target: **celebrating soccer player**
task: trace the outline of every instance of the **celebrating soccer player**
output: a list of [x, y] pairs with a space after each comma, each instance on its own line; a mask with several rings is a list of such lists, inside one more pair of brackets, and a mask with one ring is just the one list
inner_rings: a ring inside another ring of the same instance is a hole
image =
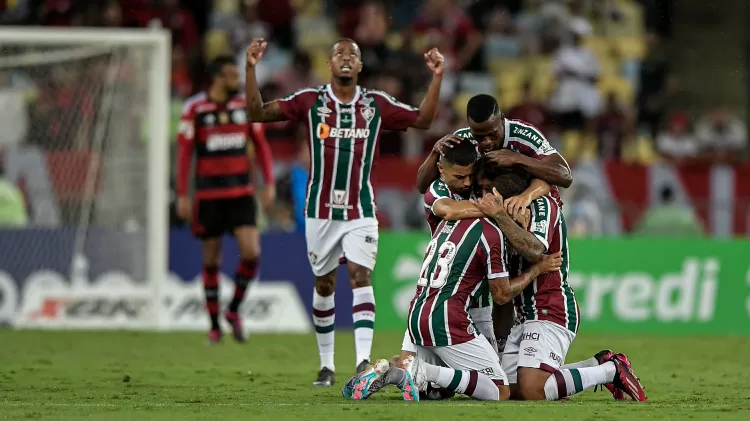
[[[265, 180], [265, 188], [262, 193], [262, 203], [265, 207], [273, 202], [275, 194], [271, 153], [261, 124], [249, 123], [244, 96], [239, 94], [240, 82], [238, 69], [233, 58], [221, 56], [215, 59], [209, 66], [212, 81], [208, 90], [187, 100], [180, 119], [178, 136], [179, 156], [177, 175], [178, 213], [183, 219], [191, 221], [193, 233], [202, 240], [203, 267], [202, 278], [211, 325], [208, 341], [218, 344], [222, 335], [219, 323], [219, 269], [221, 249], [221, 237], [228, 232], [233, 234], [240, 248], [240, 262], [236, 271], [234, 295], [224, 315], [231, 327], [233, 337], [240, 342], [245, 341], [241, 318], [238, 310], [249, 284], [257, 277], [260, 248], [259, 234], [256, 228], [256, 203], [251, 176], [251, 166], [247, 148], [247, 136], [251, 138], [255, 146], [255, 155]], [[189, 176], [193, 155], [197, 156], [195, 175], [195, 199], [192, 203], [188, 195]]]
[[363, 66], [359, 46], [351, 39], [341, 39], [330, 49], [329, 66], [331, 74], [330, 84], [300, 90], [280, 100], [263, 103], [257, 84], [255, 67], [264, 54], [266, 43], [263, 39], [255, 39], [247, 49], [246, 94], [249, 119], [255, 122], [291, 120], [304, 122], [307, 130], [311, 157], [311, 168], [305, 213], [308, 256], [315, 278], [315, 289], [313, 297], [313, 319], [317, 335], [321, 366], [314, 386], [330, 386], [334, 381], [334, 334], [336, 270], [341, 257], [346, 257], [354, 296], [352, 306], [357, 368], [358, 372], [369, 365], [375, 315], [375, 301], [370, 277], [376, 261], [378, 234], [374, 191], [370, 182], [371, 170], [377, 154], [377, 143], [381, 130], [405, 130], [410, 127], [428, 129], [436, 115], [445, 60], [435, 48], [424, 55], [426, 64], [433, 75], [427, 94], [419, 108], [408, 106], [382, 92], [365, 89], [357, 85], [357, 78]]

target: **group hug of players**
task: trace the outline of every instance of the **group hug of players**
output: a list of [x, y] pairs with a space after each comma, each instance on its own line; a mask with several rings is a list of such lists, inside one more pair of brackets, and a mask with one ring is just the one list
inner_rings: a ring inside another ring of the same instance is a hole
[[[275, 198], [271, 153], [261, 123], [290, 120], [304, 123], [308, 135], [311, 163], [305, 208], [308, 257], [314, 275], [313, 316], [321, 364], [314, 386], [331, 386], [335, 383], [334, 340], [336, 271], [341, 263], [348, 267], [353, 295], [351, 306], [356, 352], [356, 375], [347, 382], [342, 393], [346, 398], [365, 399], [388, 384], [401, 388], [405, 400], [440, 399], [459, 393], [481, 400], [559, 400], [599, 385], [606, 387], [616, 399], [646, 401], [645, 393], [626, 356], [606, 350], [585, 361], [564, 365], [565, 357], [580, 325], [576, 297], [567, 282], [569, 257], [562, 203], [556, 186], [569, 187], [573, 180], [567, 163], [537, 129], [521, 121], [505, 119], [493, 97], [478, 94], [466, 105], [469, 126], [441, 139], [417, 173], [417, 186], [422, 194], [431, 236], [409, 311], [401, 356], [370, 362], [376, 310], [371, 275], [377, 257], [378, 229], [374, 191], [370, 179], [381, 130], [429, 129], [437, 113], [445, 59], [435, 48], [423, 56], [433, 76], [424, 99], [418, 108], [403, 104], [387, 94], [357, 86], [357, 77], [362, 69], [361, 52], [354, 40], [340, 39], [330, 50], [329, 64], [332, 79], [328, 85], [303, 89], [276, 101], [262, 102], [254, 69], [263, 56], [267, 42], [258, 38], [247, 48], [245, 94], [241, 95], [239, 71], [231, 57], [221, 57], [212, 62], [210, 89], [188, 100], [181, 117], [178, 137], [177, 210], [203, 242], [203, 282], [210, 321], [209, 342], [218, 344], [222, 340], [218, 283], [221, 235], [232, 233], [242, 253], [235, 277], [235, 292], [223, 315], [237, 341], [245, 342], [239, 308], [248, 287], [257, 276], [260, 248], [256, 220], [256, 204], [247, 149], [248, 136], [254, 143], [256, 158], [266, 180], [260, 204], [267, 207]], [[194, 198], [188, 196], [192, 158], [196, 157]]]

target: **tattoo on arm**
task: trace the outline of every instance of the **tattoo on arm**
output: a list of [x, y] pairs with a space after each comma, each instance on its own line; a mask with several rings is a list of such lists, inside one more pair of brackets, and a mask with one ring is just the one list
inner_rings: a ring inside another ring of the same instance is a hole
[[519, 276], [509, 280], [507, 277], [494, 279], [489, 281], [489, 286], [492, 298], [497, 303], [501, 305], [511, 301], [515, 297], [521, 293], [538, 275], [535, 268], [533, 267], [528, 271], [523, 273]]
[[283, 116], [282, 116], [280, 107], [277, 101], [272, 101], [262, 105], [262, 114], [263, 122], [275, 122], [284, 120]]
[[544, 246], [535, 236], [519, 226], [506, 212], [493, 217], [503, 233], [508, 239], [511, 245], [527, 260], [532, 263], [536, 263], [541, 257], [545, 251]]

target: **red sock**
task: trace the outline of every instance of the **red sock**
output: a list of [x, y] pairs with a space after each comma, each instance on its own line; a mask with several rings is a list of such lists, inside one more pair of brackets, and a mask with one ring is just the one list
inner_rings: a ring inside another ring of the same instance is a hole
[[230, 303], [228, 308], [230, 312], [237, 312], [240, 305], [244, 298], [246, 290], [252, 281], [256, 278], [258, 270], [257, 260], [244, 260], [239, 262], [235, 278], [235, 289], [233, 298]]
[[219, 323], [218, 319], [219, 309], [219, 272], [217, 267], [204, 267], [202, 274], [202, 278], [206, 301], [206, 308], [211, 320], [211, 330], [219, 329]]

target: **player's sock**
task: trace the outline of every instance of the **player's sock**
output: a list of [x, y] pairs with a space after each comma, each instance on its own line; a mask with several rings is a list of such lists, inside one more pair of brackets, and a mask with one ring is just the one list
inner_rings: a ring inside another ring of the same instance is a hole
[[354, 326], [354, 330], [356, 357], [355, 363], [358, 364], [365, 360], [370, 360], [373, 337], [375, 314], [375, 299], [372, 285], [353, 289], [353, 306], [352, 310]]
[[612, 383], [616, 373], [616, 369], [615, 364], [611, 362], [592, 367], [577, 369], [561, 369], [553, 373], [547, 380], [544, 387], [546, 400], [558, 400], [561, 398], [574, 395], [597, 385], [602, 384]]
[[257, 260], [242, 260], [239, 264], [234, 278], [235, 286], [234, 295], [228, 307], [229, 312], [237, 312], [240, 305], [244, 299], [247, 288], [255, 279], [257, 275], [257, 271], [258, 267]]
[[472, 397], [474, 399], [486, 401], [500, 401], [500, 395], [498, 387], [493, 380], [481, 373], [474, 371], [457, 370], [423, 363], [425, 368], [425, 377], [427, 381], [435, 383], [440, 386], [449, 390]]
[[313, 322], [315, 327], [317, 340], [321, 362], [321, 369], [326, 367], [335, 372], [334, 361], [334, 333], [335, 309], [334, 292], [330, 296], [324, 297], [318, 294], [316, 289], [313, 295]]
[[584, 368], [595, 367], [599, 365], [599, 363], [596, 358], [590, 358], [585, 360], [564, 365], [559, 368], [562, 369], [577, 369]]
[[217, 267], [212, 267], [208, 266], [203, 268], [202, 279], [205, 294], [206, 304], [206, 309], [209, 315], [211, 323], [211, 329], [216, 330], [220, 328], [219, 323], [219, 272]]

